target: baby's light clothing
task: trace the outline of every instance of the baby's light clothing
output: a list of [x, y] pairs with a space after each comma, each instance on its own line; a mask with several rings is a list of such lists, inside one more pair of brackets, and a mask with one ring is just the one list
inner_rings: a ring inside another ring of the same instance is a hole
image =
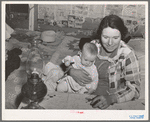
[[[86, 67], [81, 64], [81, 60], [79, 56], [76, 55], [72, 57], [70, 56], [68, 56], [63, 59], [63, 61], [66, 60], [70, 60], [70, 61], [75, 63], [71, 65], [76, 69], [81, 69], [81, 68], [85, 70], [85, 71], [89, 73], [89, 77], [93, 78], [92, 79], [92, 82], [90, 84], [86, 84], [86, 86], [82, 86], [77, 83], [72, 77], [68, 76], [67, 76], [59, 81], [58, 88], [61, 89], [59, 85], [61, 84], [61, 87], [65, 87], [67, 86], [68, 88], [66, 92], [79, 93], [83, 94], [83, 93], [88, 91], [92, 89], [95, 90], [96, 90], [98, 82], [98, 75], [96, 66], [93, 64], [92, 66], [88, 67]], [[62, 84], [63, 82], [63, 86]]]
[[57, 86], [57, 82], [64, 74], [64, 73], [61, 68], [57, 65], [54, 64], [50, 62], [48, 62], [45, 67], [44, 69], [44, 73], [43, 71], [44, 75], [43, 74], [42, 79], [46, 85], [48, 90], [53, 91], [55, 91]]

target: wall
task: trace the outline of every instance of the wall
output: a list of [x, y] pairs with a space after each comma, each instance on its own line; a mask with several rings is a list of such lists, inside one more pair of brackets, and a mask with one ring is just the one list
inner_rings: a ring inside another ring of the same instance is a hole
[[53, 26], [55, 26], [63, 28], [75, 28], [83, 30], [83, 29], [86, 30], [86, 29], [90, 30], [97, 29], [98, 26], [102, 18], [107, 15], [111, 14], [115, 14], [120, 16], [124, 21], [129, 30], [129, 31], [133, 31], [133, 28], [137, 25], [141, 25], [145, 24], [145, 6], [143, 5], [108, 5], [110, 4], [104, 5], [91, 5], [86, 4], [72, 5], [71, 4], [65, 5], [59, 5], [53, 4], [55, 5], [49, 4], [50, 5], [39, 4], [38, 7], [38, 20], [37, 27], [36, 29], [40, 30], [41, 28], [42, 27], [47, 26], [47, 30], [48, 29], [48, 25]]

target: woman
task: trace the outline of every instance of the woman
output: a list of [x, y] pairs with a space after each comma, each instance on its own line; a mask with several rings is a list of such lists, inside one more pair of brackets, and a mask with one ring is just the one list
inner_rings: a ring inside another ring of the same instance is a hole
[[[115, 103], [119, 103], [127, 101], [130, 101], [139, 98], [140, 92], [140, 81], [139, 64], [137, 59], [132, 49], [129, 48], [123, 41], [128, 31], [124, 24], [123, 20], [119, 17], [115, 15], [111, 15], [104, 17], [100, 24], [98, 29], [96, 39], [92, 42], [98, 42], [100, 51], [96, 61], [95, 64], [97, 68], [99, 77], [99, 81], [98, 86], [94, 94], [98, 95], [90, 101], [93, 108], [96, 108], [105, 109], [111, 105]], [[91, 80], [86, 72], [80, 69], [78, 69], [70, 68], [69, 73], [69, 74], [75, 81], [81, 85], [84, 85], [91, 82]], [[81, 43], [80, 41], [80, 45], [81, 47]]]

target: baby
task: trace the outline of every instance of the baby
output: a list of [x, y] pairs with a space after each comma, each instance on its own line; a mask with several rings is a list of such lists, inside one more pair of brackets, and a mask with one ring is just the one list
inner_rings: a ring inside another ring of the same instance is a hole
[[79, 94], [83, 94], [86, 93], [90, 94], [94, 92], [96, 90], [98, 82], [98, 75], [96, 67], [94, 64], [96, 58], [98, 53], [98, 50], [96, 45], [92, 43], [85, 43], [83, 46], [83, 47], [79, 53], [79, 55], [76, 55], [72, 57], [70, 56], [65, 57], [62, 61], [66, 66], [70, 66], [71, 63], [73, 67], [77, 69], [83, 69], [89, 73], [89, 77], [91, 77], [92, 81], [90, 84], [87, 84], [84, 86], [79, 85], [71, 76], [67, 76], [59, 80], [57, 87], [57, 91], [62, 92], [81, 93]]

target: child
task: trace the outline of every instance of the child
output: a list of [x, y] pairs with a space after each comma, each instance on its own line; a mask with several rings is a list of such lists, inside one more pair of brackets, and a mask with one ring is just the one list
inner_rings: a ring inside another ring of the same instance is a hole
[[62, 61], [63, 61], [66, 66], [70, 66], [71, 63], [73, 63], [72, 65], [73, 67], [78, 69], [82, 68], [89, 73], [89, 77], [91, 77], [93, 82], [92, 82], [89, 84], [87, 84], [84, 86], [79, 85], [72, 77], [68, 76], [65, 77], [60, 80], [59, 81], [57, 87], [57, 91], [62, 92], [81, 93], [79, 94], [83, 94], [86, 93], [90, 94], [94, 92], [96, 90], [98, 82], [98, 75], [96, 67], [94, 64], [96, 58], [98, 53], [98, 50], [95, 44], [91, 43], [85, 43], [83, 46], [83, 48], [80, 53], [79, 51], [79, 56], [76, 55], [72, 57], [70, 56], [65, 57]]

